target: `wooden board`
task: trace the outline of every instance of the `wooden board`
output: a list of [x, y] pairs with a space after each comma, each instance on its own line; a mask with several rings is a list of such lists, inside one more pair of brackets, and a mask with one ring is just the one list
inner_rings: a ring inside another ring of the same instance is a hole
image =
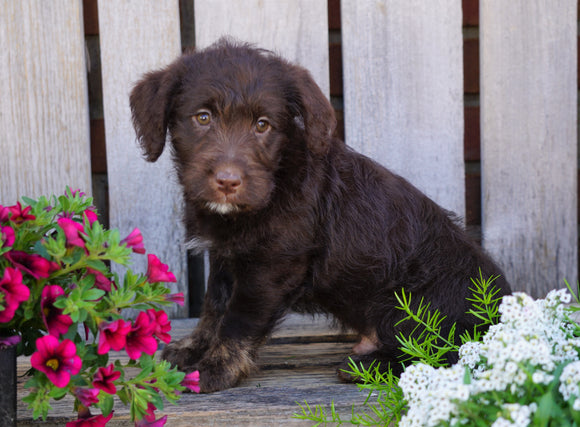
[[22, 196], [37, 197], [41, 195], [62, 194], [68, 184], [74, 189], [82, 189], [86, 194], [91, 194], [88, 100], [81, 1], [63, 0], [47, 2], [32, 0], [13, 1], [2, 0], [0, 6], [0, 132], [0, 204], [12, 205]]
[[484, 245], [498, 259], [514, 289], [522, 290], [541, 298], [551, 289], [564, 287], [564, 278], [574, 285], [577, 278], [577, 11], [577, 0], [515, 0], [511, 1], [491, 0], [480, 3], [482, 151], [483, 213], [482, 221]]
[[[186, 252], [183, 245], [184, 231], [181, 221], [181, 196], [173, 171], [168, 149], [155, 164], [147, 163], [142, 157], [132, 125], [129, 104], [129, 94], [134, 84], [145, 72], [165, 66], [180, 54], [180, 44], [178, 2], [174, 0], [156, 0], [140, 1], [120, 0], [116, 1], [101, 1], [98, 5], [100, 32], [103, 93], [109, 188], [110, 220], [111, 227], [119, 228], [123, 237], [137, 227], [142, 231], [147, 252], [156, 254], [163, 263], [167, 264], [178, 279], [178, 283], [171, 288], [176, 292], [187, 292]], [[173, 317], [188, 316], [187, 298], [183, 308], [175, 306], [167, 311]], [[134, 271], [146, 272], [146, 256], [134, 256]]]
[[310, 70], [314, 78], [325, 94], [329, 94], [327, 0], [280, 0], [274, 1], [252, 0], [214, 0], [210, 2], [199, 1], [194, 3], [196, 47], [206, 47], [224, 35], [231, 36], [243, 41], [254, 43], [260, 47], [276, 51], [287, 59], [298, 63]]
[[346, 143], [373, 158], [406, 178], [441, 205], [461, 216], [465, 216], [465, 194], [463, 152], [463, 100], [462, 23], [461, 2], [454, 0], [420, 0], [341, 1], [345, 129]]
[[[310, 406], [323, 405], [328, 409], [332, 401], [344, 420], [349, 420], [353, 404], [360, 410], [367, 395], [354, 385], [339, 383], [335, 373], [336, 367], [350, 352], [354, 339], [353, 334], [338, 334], [328, 327], [328, 321], [322, 317], [290, 315], [260, 353], [260, 370], [233, 389], [210, 394], [184, 394], [177, 406], [167, 405], [161, 413], [169, 416], [167, 426], [202, 426], [231, 424], [236, 425], [313, 425], [292, 418], [293, 414], [301, 412], [296, 402], [302, 403], [306, 400]], [[72, 398], [66, 398], [53, 404], [54, 410], [44, 426], [62, 425], [75, 417], [70, 415], [72, 408]], [[21, 401], [26, 392], [21, 388], [25, 380], [21, 377], [19, 384], [18, 425], [33, 425], [31, 413]], [[196, 323], [194, 319], [173, 321], [172, 338], [177, 339], [187, 334]], [[107, 425], [124, 427], [129, 421], [128, 409], [116, 401], [114, 419]], [[30, 365], [29, 358], [20, 357], [18, 361], [18, 371], [21, 376]], [[127, 356], [123, 353], [118, 353], [119, 359], [126, 360]], [[298, 337], [298, 330], [301, 334], [300, 339], [293, 341], [292, 337]]]

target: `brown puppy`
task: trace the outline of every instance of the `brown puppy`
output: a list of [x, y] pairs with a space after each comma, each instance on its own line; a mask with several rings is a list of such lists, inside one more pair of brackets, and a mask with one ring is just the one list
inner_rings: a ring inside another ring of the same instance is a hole
[[[336, 121], [331, 105], [306, 70], [264, 50], [224, 39], [207, 49], [183, 55], [165, 69], [149, 73], [132, 90], [130, 101], [136, 131], [148, 161], [155, 161], [162, 152], [169, 131], [173, 158], [184, 195], [186, 232], [193, 248], [210, 250], [210, 271], [208, 288], [199, 325], [191, 336], [167, 346], [162, 356], [186, 371], [199, 369], [201, 391], [208, 392], [232, 387], [253, 369], [257, 350], [288, 310], [331, 313], [339, 323], [362, 334], [353, 359], [365, 363], [375, 360], [400, 371], [400, 355], [396, 335], [401, 331], [408, 333], [413, 325], [394, 325], [405, 316], [396, 306], [395, 292], [411, 292], [414, 306], [423, 298], [445, 314], [445, 328], [457, 321], [458, 333], [477, 325], [477, 319], [467, 315], [470, 277], [501, 275], [501, 271], [487, 255], [468, 239], [451, 215], [401, 178], [332, 137]], [[495, 282], [503, 295], [511, 291], [502, 277]]]

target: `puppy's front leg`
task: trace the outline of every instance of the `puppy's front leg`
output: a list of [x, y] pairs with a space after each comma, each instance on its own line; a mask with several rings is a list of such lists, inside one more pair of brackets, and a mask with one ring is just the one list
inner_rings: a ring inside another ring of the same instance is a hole
[[264, 343], [274, 327], [298, 296], [303, 277], [277, 264], [276, 267], [251, 276], [244, 275], [235, 281], [232, 297], [224, 314], [217, 336], [203, 358], [196, 367], [200, 372], [200, 387], [202, 392], [211, 392], [232, 387], [249, 374], [255, 367], [256, 354], [260, 345]]
[[210, 255], [210, 272], [208, 280], [208, 288], [204, 300], [202, 313], [198, 324], [192, 334], [178, 341], [169, 343], [162, 352], [161, 358], [170, 362], [181, 370], [187, 372], [195, 370], [195, 366], [204, 356], [210, 347], [212, 342], [215, 338], [232, 292], [232, 278], [218, 260]]

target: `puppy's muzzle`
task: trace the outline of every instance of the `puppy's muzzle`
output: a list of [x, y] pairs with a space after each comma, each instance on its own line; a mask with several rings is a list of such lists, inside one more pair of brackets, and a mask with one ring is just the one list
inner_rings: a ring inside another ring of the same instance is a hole
[[229, 167], [218, 170], [215, 174], [215, 179], [217, 186], [218, 191], [222, 193], [227, 196], [228, 195], [236, 193], [242, 185], [242, 181], [241, 172], [236, 168], [232, 167]]

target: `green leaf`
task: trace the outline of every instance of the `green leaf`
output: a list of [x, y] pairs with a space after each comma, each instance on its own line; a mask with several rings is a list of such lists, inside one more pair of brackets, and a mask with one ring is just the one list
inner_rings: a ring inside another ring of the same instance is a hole
[[105, 417], [109, 415], [112, 411], [114, 406], [114, 400], [113, 396], [101, 391], [99, 394], [99, 402], [98, 406], [99, 406], [102, 412]]
[[97, 288], [92, 288], [94, 289], [89, 289], [84, 292], [82, 296], [84, 300], [89, 301], [94, 301], [99, 299], [104, 296], [106, 292], [102, 290]]
[[86, 262], [87, 266], [95, 270], [99, 271], [103, 273], [107, 273], [108, 269], [106, 265], [103, 261], [96, 259], [88, 259]]
[[551, 390], [550, 392], [544, 394], [540, 399], [538, 404], [538, 408], [534, 415], [534, 425], [541, 426], [548, 426], [550, 420], [555, 411], [559, 411], [559, 406], [555, 404]]

